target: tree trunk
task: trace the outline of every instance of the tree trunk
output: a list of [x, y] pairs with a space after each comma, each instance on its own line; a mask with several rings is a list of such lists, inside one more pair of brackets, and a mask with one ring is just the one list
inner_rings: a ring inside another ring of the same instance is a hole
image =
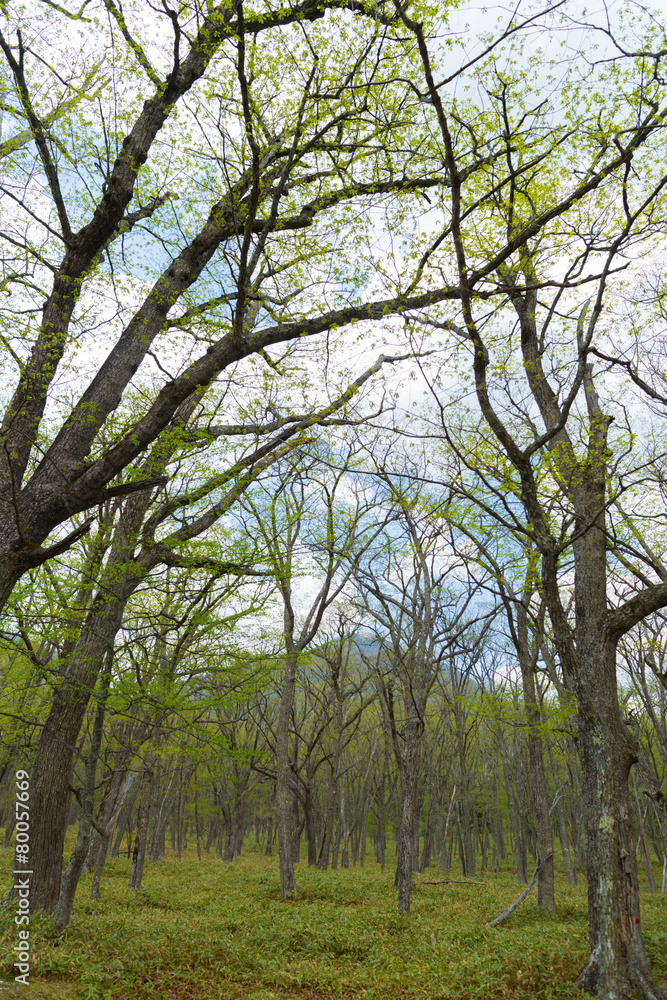
[[647, 841], [644, 822], [641, 812], [641, 807], [638, 794], [635, 775], [633, 770], [632, 779], [633, 790], [636, 807], [636, 818], [638, 835], [647, 878], [648, 889], [650, 894], [656, 894], [656, 887], [651, 865], [650, 853]]
[[274, 784], [272, 788], [271, 798], [270, 802], [271, 808], [267, 821], [267, 830], [265, 852], [264, 852], [266, 856], [271, 856], [272, 852], [272, 847], [274, 823], [274, 807], [276, 795], [276, 785]]
[[201, 862], [201, 852], [200, 829], [200, 825], [198, 803], [198, 790], [196, 768], [195, 770], [194, 801], [195, 825], [196, 844], [198, 861]]
[[460, 800], [461, 808], [461, 824], [463, 839], [463, 845], [465, 861], [465, 877], [470, 877], [474, 878], [476, 874], [476, 859], [473, 845], [471, 819], [471, 807], [467, 787], [468, 783], [466, 774], [466, 780], [463, 781], [462, 795]]
[[33, 767], [31, 787], [31, 858], [33, 873], [31, 900], [31, 911], [54, 912], [60, 895], [63, 851], [67, 827], [73, 772], [73, 756], [89, 700], [96, 681], [108, 642], [112, 642], [117, 630], [113, 615], [114, 625], [104, 616], [98, 621], [99, 631], [93, 629], [85, 634], [70, 661], [68, 672], [56, 695], [40, 737]]
[[633, 737], [624, 723], [618, 701], [616, 670], [616, 637], [609, 631], [606, 586], [606, 542], [601, 501], [604, 496], [604, 480], [590, 479], [574, 489], [578, 528], [584, 525], [589, 529], [574, 543], [575, 574], [576, 660], [568, 659], [569, 673], [577, 700], [578, 746], [582, 776], [582, 794], [586, 832], [586, 861], [588, 886], [590, 958], [577, 983], [587, 992], [598, 992], [603, 1000], [614, 1000], [633, 993], [647, 1000], [665, 1000], [665, 993], [654, 983], [644, 945], [640, 919], [639, 888], [629, 786], [630, 769], [637, 758]]
[[376, 861], [381, 867], [381, 871], [384, 872], [386, 857], [386, 780], [390, 757], [390, 752], [387, 736], [385, 732], [384, 756], [382, 766], [382, 773], [375, 797], [376, 805], [376, 830], [375, 839]]
[[432, 836], [432, 818], [433, 808], [430, 800], [426, 826], [424, 833], [424, 841], [422, 854], [419, 863], [419, 871], [423, 873], [429, 867], [430, 863]]
[[68, 659], [65, 675], [56, 693], [39, 741], [32, 771], [31, 792], [31, 858], [34, 876], [30, 902], [31, 911], [55, 912], [60, 892], [62, 862], [69, 807], [75, 748], [87, 707], [107, 652], [112, 646], [119, 628], [127, 598], [139, 581], [128, 579], [128, 551], [132, 548], [150, 500], [150, 491], [129, 501], [119, 521], [112, 550], [95, 599]]
[[528, 725], [527, 737], [529, 758], [530, 787], [536, 828], [536, 860], [550, 859], [538, 869], [538, 908], [555, 913], [554, 861], [553, 856], [553, 840], [550, 817], [546, 774], [543, 751], [543, 743], [540, 733], [541, 715], [535, 682], [536, 656], [530, 656], [526, 607], [522, 601], [517, 606], [517, 650], [522, 678], [523, 696]]
[[[147, 858], [149, 862], [157, 861], [162, 855], [162, 849], [164, 842], [167, 822], [176, 802], [180, 791], [179, 774], [179, 764], [173, 760], [173, 769], [166, 789], [160, 803], [160, 790], [158, 782], [154, 782], [154, 787], [151, 804], [151, 815], [149, 819], [150, 836], [147, 851]], [[160, 768], [160, 778], [164, 769]]]
[[398, 908], [400, 912], [409, 913], [413, 868], [413, 828], [418, 788], [421, 742], [423, 731], [423, 721], [414, 714], [404, 726], [404, 748], [402, 756], [401, 779], [401, 809], [397, 851], [397, 866], [395, 878], [395, 884], [398, 890]]
[[305, 788], [303, 805], [307, 843], [308, 859], [308, 865], [313, 866], [317, 864], [317, 840], [315, 824], [315, 818], [313, 806], [312, 788], [310, 776], [307, 776], [307, 783]]
[[141, 886], [147, 845], [148, 823], [152, 788], [153, 778], [153, 762], [151, 757], [145, 761], [142, 777], [139, 810], [129, 883], [129, 888], [138, 890]]
[[183, 779], [182, 764], [180, 770], [177, 815], [177, 834], [178, 856], [180, 862], [182, 859], [182, 853], [187, 847], [187, 830], [185, 822], [185, 801], [186, 797]]
[[341, 859], [341, 868], [349, 868], [349, 832], [347, 820], [347, 806], [346, 802], [347, 776], [345, 771], [341, 778], [340, 817], [340, 834], [342, 846]]
[[108, 851], [108, 847], [110, 836], [110, 832], [105, 832], [100, 839], [97, 864], [91, 886], [91, 898], [94, 899], [100, 897], [102, 873], [106, 862]]
[[278, 835], [279, 845], [280, 887], [282, 898], [290, 895], [297, 896], [292, 851], [292, 808], [293, 804], [292, 775], [289, 741], [289, 734], [295, 687], [298, 656], [297, 652], [291, 652], [286, 657], [276, 738]]
[[134, 779], [132, 775], [132, 785], [128, 797], [125, 801], [119, 818], [116, 832], [116, 836], [111, 853], [112, 858], [118, 856], [122, 842], [122, 839], [130, 822], [132, 813], [138, 792], [139, 786]]
[[577, 879], [576, 872], [573, 866], [569, 843], [568, 833], [564, 807], [561, 799], [557, 805], [557, 815], [559, 826], [559, 834], [561, 845], [561, 850], [565, 866], [569, 886], [573, 888], [577, 887]]
[[[235, 832], [230, 800], [223, 796], [222, 790], [220, 796], [220, 801], [222, 805], [222, 811], [224, 831], [224, 848], [222, 856], [224, 862], [233, 862], [235, 849]], [[226, 797], [226, 790], [224, 794]]]
[[99, 837], [99, 846], [97, 854], [97, 863], [91, 887], [91, 898], [99, 898], [102, 875], [108, 854], [109, 843], [111, 838], [116, 820], [123, 804], [124, 798], [132, 784], [133, 780], [133, 776], [129, 776], [125, 783], [125, 789], [121, 797], [119, 796], [111, 815], [103, 828], [103, 832]]
[[[561, 846], [561, 852], [565, 866], [569, 886], [574, 889], [577, 884], [576, 872], [573, 866], [567, 827], [563, 798], [560, 788], [557, 791], [556, 812], [558, 824], [559, 837]], [[554, 779], [554, 783], [557, 787], [559, 783], [559, 778], [556, 769], [551, 745], [547, 742], [551, 770]]]
[[55, 929], [59, 934], [69, 925], [77, 887], [88, 851], [93, 820], [95, 785], [95, 778], [103, 734], [105, 711], [111, 676], [111, 669], [113, 654], [111, 649], [107, 655], [106, 669], [101, 682], [101, 689], [96, 712], [88, 758], [86, 764], [81, 801], [81, 817], [75, 846], [68, 865], [62, 878], [58, 902], [55, 911]]
[[10, 814], [7, 820], [3, 841], [3, 848], [8, 848], [11, 844], [11, 840], [16, 822], [15, 809]]
[[337, 755], [336, 760], [331, 762], [329, 775], [324, 823], [323, 838], [317, 863], [317, 867], [326, 870], [329, 865], [329, 860], [334, 838], [335, 820], [337, 808], [337, 790], [338, 786], [337, 769]]

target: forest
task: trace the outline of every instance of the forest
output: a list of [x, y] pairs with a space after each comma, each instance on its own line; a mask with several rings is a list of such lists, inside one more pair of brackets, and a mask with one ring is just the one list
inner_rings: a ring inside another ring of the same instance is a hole
[[2, 993], [67, 1000], [161, 996], [172, 1000], [529, 997], [667, 1000], [667, 377], [665, 238], [667, 223], [667, 26], [662, 9], [631, 0], [588, 10], [573, 0], [481, 7], [457, 0], [160, 0], [0, 0], [0, 822]]

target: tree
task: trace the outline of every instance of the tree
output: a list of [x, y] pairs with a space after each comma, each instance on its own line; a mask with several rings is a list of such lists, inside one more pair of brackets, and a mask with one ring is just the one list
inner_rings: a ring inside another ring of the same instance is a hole
[[[334, 834], [337, 805], [340, 805], [341, 824], [345, 823], [344, 795], [339, 795], [339, 788], [345, 779], [344, 754], [357, 733], [364, 711], [374, 701], [375, 695], [365, 696], [369, 678], [357, 649], [351, 623], [343, 609], [339, 607], [324, 642], [317, 648], [314, 658], [316, 664], [321, 664], [321, 688], [319, 699], [326, 714], [326, 724], [321, 741], [322, 756], [319, 763], [327, 762], [328, 768], [324, 808], [322, 840], [316, 862], [319, 868], [327, 870], [333, 849], [333, 867], [337, 865], [338, 842]], [[346, 836], [343, 836], [343, 856], [347, 857]]]
[[[274, 466], [274, 480], [268, 480], [261, 491], [247, 497], [244, 503], [249, 515], [248, 530], [260, 538], [282, 603], [283, 615], [282, 637], [284, 666], [275, 739], [277, 804], [281, 895], [297, 895], [292, 849], [293, 778], [289, 739], [299, 661], [317, 635], [328, 610], [345, 589], [358, 559], [383, 528], [373, 519], [374, 499], [366, 496], [363, 489], [352, 489], [349, 481], [357, 446], [349, 444], [342, 442], [338, 447], [325, 463], [302, 451]], [[316, 580], [314, 592], [301, 595], [297, 590], [299, 578], [312, 574]], [[306, 560], [311, 564], [308, 574]]]
[[[450, 526], [453, 548], [472, 564], [479, 563], [486, 577], [486, 586], [498, 595], [505, 613], [509, 635], [516, 652], [522, 681], [523, 699], [528, 723], [527, 736], [531, 795], [536, 826], [536, 855], [538, 891], [538, 905], [545, 910], [555, 911], [553, 844], [542, 732], [543, 721], [537, 682], [538, 666], [544, 642], [544, 621], [546, 609], [543, 600], [533, 600], [539, 591], [534, 554], [525, 540], [499, 533], [492, 518], [490, 526], [482, 525], [474, 498], [460, 513], [452, 503], [447, 509], [447, 519]], [[466, 513], [470, 519], [466, 524]]]
[[[418, 867], [418, 849], [414, 848], [415, 828], [419, 821], [418, 795], [422, 768], [422, 751], [429, 695], [447, 659], [466, 647], [465, 637], [476, 615], [468, 610], [475, 588], [466, 592], [465, 583], [455, 578], [461, 567], [440, 544], [441, 531], [424, 509], [424, 498], [410, 480], [419, 478], [411, 467], [402, 474], [391, 478], [383, 468], [377, 476], [387, 494], [384, 498], [390, 523], [382, 545], [376, 545], [355, 570], [359, 610], [376, 637], [377, 650], [365, 658], [375, 661], [375, 674], [400, 778], [401, 792], [400, 830], [398, 839], [396, 881], [399, 911], [409, 912], [413, 869]], [[400, 716], [394, 697], [395, 686], [400, 691], [402, 703]]]
[[[619, 706], [616, 676], [616, 651], [619, 640], [649, 614], [667, 604], [667, 587], [657, 565], [636, 594], [615, 598], [608, 588], [609, 565], [615, 558], [609, 511], [619, 480], [642, 474], [622, 458], [628, 440], [610, 431], [614, 394], [590, 363], [595, 344], [604, 345], [604, 309], [618, 267], [636, 239], [648, 240], [663, 227], [665, 175], [653, 166], [663, 158], [658, 72], [664, 53], [637, 53], [630, 66], [616, 69], [614, 83], [638, 80], [641, 103], [624, 105], [605, 124], [583, 105], [577, 132], [577, 162], [585, 168], [573, 177], [560, 153], [571, 127], [552, 119], [547, 133], [547, 105], [530, 106], [510, 68], [490, 67], [486, 93], [506, 134], [504, 171], [494, 174], [493, 214], [481, 218], [479, 192], [463, 177], [460, 113], [449, 107], [435, 82], [422, 26], [402, 15], [419, 46], [451, 177], [450, 215], [442, 236], [462, 289], [460, 315], [433, 320], [462, 339], [457, 364], [467, 352], [479, 416], [478, 451], [470, 451], [447, 417], [444, 386], [434, 388], [444, 432], [477, 482], [480, 505], [508, 529], [528, 538], [539, 554], [542, 590], [566, 684], [576, 697], [585, 825], [591, 955], [578, 985], [609, 1000], [630, 992], [651, 999], [665, 996], [652, 979], [642, 937], [628, 776], [637, 751]], [[476, 144], [484, 139], [485, 121], [477, 130], [469, 123], [465, 134]], [[563, 579], [564, 553], [571, 554], [574, 582]], [[593, 286], [587, 303], [571, 288]], [[641, 82], [648, 67], [657, 74], [645, 88]], [[482, 242], [472, 222], [475, 217], [486, 232]], [[520, 141], [521, 125], [529, 122], [532, 127]], [[567, 614], [570, 596], [573, 602], [573, 619]]]
[[[117, 636], [129, 598], [154, 570], [164, 563], [180, 563], [178, 547], [212, 527], [255, 477], [267, 467], [266, 456], [257, 462], [242, 461], [208, 483], [208, 490], [198, 491], [197, 500], [231, 481], [231, 486], [206, 510], [200, 510], [188, 521], [181, 517], [173, 524], [174, 530], [157, 539], [155, 535], [183, 505], [183, 498], [166, 499], [151, 511], [152, 494], [147, 489], [133, 495], [113, 511], [92, 540], [76, 604], [82, 610], [77, 629], [71, 623], [62, 658], [54, 665], [59, 676], [52, 703], [40, 737], [32, 775], [33, 801], [36, 807], [32, 829], [33, 865], [35, 884], [30, 906], [52, 913], [60, 893], [61, 863], [67, 821], [70, 785], [77, 738], [102, 665]], [[219, 574], [245, 575], [254, 573], [253, 566], [204, 557], [203, 562]], [[173, 446], [156, 458], [162, 466], [173, 456]], [[185, 560], [195, 570], [197, 559]]]
[[[56, 6], [5, 10], [6, 26], [1, 34], [4, 100], [20, 131], [4, 150], [3, 227], [3, 362], [10, 391], [0, 429], [0, 605], [25, 571], [66, 550], [89, 529], [94, 515], [72, 525], [70, 519], [116, 496], [152, 486], [136, 462], [169, 425], [184, 402], [220, 378], [225, 405], [233, 407], [233, 379], [247, 378], [260, 396], [266, 395], [265, 370], [273, 377], [289, 369], [302, 339], [457, 293], [448, 287], [425, 296], [363, 299], [356, 247], [360, 222], [381, 201], [441, 186], [406, 149], [407, 112], [414, 99], [406, 82], [405, 45], [392, 29], [396, 12], [344, 0], [246, 9], [241, 0], [156, 12], [139, 2], [122, 7], [109, 0], [102, 19]], [[78, 366], [84, 389], [70, 401], [63, 396], [57, 380]], [[366, 206], [352, 227], [346, 221], [344, 206]], [[269, 349], [289, 343], [277, 365]], [[106, 84], [84, 95], [102, 71]], [[23, 140], [25, 130], [34, 138], [34, 156]]]
[[[300, 444], [307, 428], [347, 418], [335, 416], [345, 409], [351, 398], [389, 359], [382, 356], [336, 398], [309, 415], [274, 416], [270, 421], [212, 425], [204, 402], [193, 395], [179, 411], [175, 420], [148, 452], [142, 470], [153, 479], [171, 469], [172, 489], [157, 493], [147, 489], [109, 502], [102, 515], [99, 529], [87, 542], [80, 571], [81, 585], [67, 614], [67, 638], [60, 643], [60, 656], [55, 665], [59, 681], [33, 763], [32, 786], [36, 807], [32, 833], [35, 887], [30, 905], [50, 913], [57, 904], [74, 750], [87, 707], [109, 646], [114, 644], [129, 599], [154, 571], [165, 565], [207, 569], [218, 575], [251, 576], [255, 575], [253, 547], [233, 558], [222, 554], [211, 533], [251, 484], [281, 457]], [[205, 446], [208, 460], [205, 478], [199, 475], [192, 458]], [[190, 551], [203, 536], [205, 551]], [[61, 604], [69, 603], [60, 593]]]

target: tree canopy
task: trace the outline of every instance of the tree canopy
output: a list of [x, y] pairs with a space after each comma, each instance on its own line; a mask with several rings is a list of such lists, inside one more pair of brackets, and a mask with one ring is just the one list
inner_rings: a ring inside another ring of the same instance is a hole
[[[650, 843], [667, 859], [664, 622], [667, 599], [664, 420], [665, 58], [664, 19], [642, 4], [588, 15], [568, 0], [476, 14], [464, 5], [345, 0], [161, 4], [88, 0], [81, 5], [46, 3], [2, 6], [0, 87], [2, 424], [0, 431], [0, 601], [2, 607], [4, 780], [17, 761], [31, 764], [35, 879], [30, 904], [66, 928], [83, 866], [102, 870], [116, 830], [136, 829], [130, 889], [141, 886], [144, 861], [159, 858], [169, 822], [180, 846], [191, 792], [199, 846], [202, 773], [228, 861], [242, 847], [252, 792], [278, 833], [281, 894], [298, 895], [293, 858], [304, 829], [311, 865], [363, 852], [370, 823], [381, 865], [390, 801], [396, 813], [398, 909], [409, 912], [413, 871], [458, 836], [464, 873], [474, 873], [477, 852], [504, 854], [502, 809], [507, 808], [520, 876], [533, 846], [541, 907], [554, 910], [554, 836], [559, 840], [570, 880], [586, 855], [591, 953], [578, 985], [602, 996], [665, 997], [652, 977], [640, 924], [637, 844], [651, 885]], [[73, 789], [80, 818], [76, 846], [64, 874], [61, 867]], [[567, 770], [569, 813], [557, 783]], [[525, 754], [528, 784], [515, 775]]]

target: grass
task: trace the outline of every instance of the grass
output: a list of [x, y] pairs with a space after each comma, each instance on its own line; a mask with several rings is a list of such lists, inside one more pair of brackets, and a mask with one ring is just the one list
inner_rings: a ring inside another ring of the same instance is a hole
[[[300, 863], [297, 867], [298, 900], [280, 900], [277, 857], [266, 858], [249, 850], [233, 865], [187, 850], [181, 862], [170, 856], [146, 869], [141, 892], [128, 891], [129, 861], [123, 857], [107, 862], [100, 900], [90, 900], [90, 875], [82, 879], [71, 926], [60, 942], [48, 937], [49, 921], [36, 915], [30, 927], [36, 945], [31, 966], [31, 987], [0, 991], [0, 999], [99, 1000], [311, 1000], [338, 998], [373, 1000], [422, 1000], [494, 998], [557, 1000], [583, 996], [572, 985], [587, 956], [585, 888], [569, 889], [563, 872], [557, 870], [557, 915], [543, 915], [537, 909], [536, 890], [507, 921], [492, 931], [484, 925], [517, 896], [521, 888], [509, 870], [486, 878], [483, 885], [416, 885], [409, 916], [398, 914], [391, 866], [383, 874], [373, 861], [364, 868], [322, 872]], [[643, 929], [657, 979], [667, 985], [667, 897], [642, 893]], [[1, 979], [12, 981], [11, 949], [16, 939], [13, 912], [0, 912]], [[0, 872], [9, 878], [11, 850], [0, 851]], [[436, 875], [415, 876], [416, 884]]]

